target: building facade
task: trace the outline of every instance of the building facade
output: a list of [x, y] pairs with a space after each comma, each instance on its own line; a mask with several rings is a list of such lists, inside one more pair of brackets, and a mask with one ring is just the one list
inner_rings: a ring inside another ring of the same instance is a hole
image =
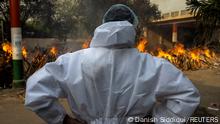
[[151, 2], [159, 6], [158, 7], [158, 8], [161, 12], [161, 19], [157, 20], [154, 20], [152, 23], [154, 26], [148, 30], [148, 37], [149, 41], [155, 42], [156, 40], [157, 44], [163, 44], [165, 43], [168, 44], [172, 44], [178, 42], [183, 43], [186, 47], [190, 46], [193, 42], [193, 41], [195, 34], [195, 20], [193, 16], [187, 9], [186, 0], [151, 0]]

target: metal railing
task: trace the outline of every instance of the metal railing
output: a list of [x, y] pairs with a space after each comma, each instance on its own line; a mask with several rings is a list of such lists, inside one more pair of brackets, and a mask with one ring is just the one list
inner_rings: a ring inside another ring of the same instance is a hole
[[164, 13], [162, 14], [162, 18], [158, 20], [155, 21], [171, 20], [174, 19], [178, 19], [192, 17], [194, 16], [189, 12], [191, 11], [185, 10], [181, 10], [179, 11], [174, 11], [166, 13]]

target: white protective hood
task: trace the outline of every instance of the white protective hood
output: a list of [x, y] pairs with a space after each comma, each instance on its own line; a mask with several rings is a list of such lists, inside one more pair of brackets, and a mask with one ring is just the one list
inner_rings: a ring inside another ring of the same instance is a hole
[[[58, 98], [64, 97], [67, 98], [71, 109], [78, 119], [86, 120], [88, 124], [126, 124], [129, 117], [142, 117], [151, 112], [153, 117], [160, 119], [161, 117], [180, 118], [186, 118], [191, 115], [199, 103], [200, 99], [198, 91], [190, 81], [184, 76], [182, 72], [175, 67], [166, 60], [154, 57], [148, 54], [139, 53], [136, 48], [132, 48], [135, 38], [135, 31], [132, 25], [124, 20], [119, 22], [112, 22], [106, 23], [97, 28], [91, 43], [91, 48], [85, 49], [72, 53], [68, 53], [61, 56], [54, 62], [48, 63], [42, 68], [35, 73], [28, 79], [26, 91], [25, 106], [38, 114], [43, 119], [50, 124], [61, 124], [66, 113], [63, 108], [58, 102]], [[156, 122], [156, 124], [160, 124], [162, 122]], [[169, 122], [166, 124], [173, 124]]]
[[136, 33], [133, 25], [126, 21], [120, 21], [118, 22], [111, 22], [105, 23], [97, 28], [95, 31], [94, 36], [90, 45], [90, 47], [115, 47], [133, 47], [135, 43], [135, 39]]

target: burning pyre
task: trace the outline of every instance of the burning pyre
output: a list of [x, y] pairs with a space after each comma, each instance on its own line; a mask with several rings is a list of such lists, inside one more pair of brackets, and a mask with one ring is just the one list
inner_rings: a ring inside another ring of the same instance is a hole
[[[145, 53], [150, 53], [151, 55], [166, 59], [182, 70], [195, 70], [204, 68], [213, 67], [214, 65], [218, 65], [217, 62], [217, 58], [214, 52], [209, 49], [205, 47], [186, 49], [183, 44], [177, 43], [172, 49], [166, 50], [161, 49], [163, 48], [158, 48], [157, 50], [153, 51], [147, 51], [148, 41], [144, 38], [140, 38], [140, 39], [137, 43], [136, 47], [140, 52]], [[55, 61], [58, 55], [58, 50], [56, 47], [52, 47], [48, 49], [39, 48], [37, 47], [33, 49], [35, 50], [29, 51], [24, 47], [22, 47], [22, 54], [24, 63], [24, 67], [25, 79], [27, 78], [46, 63], [51, 61]], [[6, 75], [1, 77], [7, 78], [3, 81], [12, 81], [12, 48], [10, 42], [6, 42], [1, 44], [0, 53], [0, 75]], [[85, 42], [83, 43], [82, 48], [88, 48], [91, 41], [91, 37]]]
[[[139, 51], [140, 52], [145, 53], [149, 53], [154, 56], [156, 56], [160, 58], [163, 58], [169, 61], [175, 65], [177, 67], [182, 70], [196, 70], [205, 68], [212, 67], [215, 65], [217, 65], [217, 58], [214, 52], [210, 50], [206, 47], [186, 49], [183, 44], [179, 43], [176, 43], [172, 49], [166, 50], [166, 51], [161, 48], [157, 48], [157, 50], [155, 51], [147, 51], [148, 41], [145, 39], [147, 38], [141, 37], [137, 43], [136, 47]], [[82, 48], [88, 48], [90, 43], [90, 40], [88, 40], [83, 43]]]
[[[6, 58], [6, 62], [9, 62], [12, 58], [12, 48], [11, 43], [7, 42], [3, 43], [1, 45], [3, 52], [4, 50], [4, 55], [7, 59]], [[27, 56], [27, 49], [24, 47], [22, 47], [22, 55], [25, 59]]]
[[[155, 51], [148, 52], [146, 49], [147, 49], [148, 41], [144, 38], [140, 38], [140, 39], [137, 43], [136, 47], [139, 51], [143, 53], [147, 53], [147, 52], [155, 56], [166, 59], [172, 63], [177, 67], [183, 70], [196, 70], [198, 69], [210, 67], [216, 64], [217, 60], [215, 53], [206, 47], [186, 49], [183, 44], [179, 43], [175, 44], [175, 45], [172, 49], [166, 50], [166, 51], [161, 48], [159, 48]], [[22, 53], [25, 63], [25, 65], [28, 65], [25, 70], [30, 70], [30, 67], [35, 69], [32, 70], [35, 70], [43, 66], [46, 62], [55, 60], [58, 54], [58, 49], [54, 46], [47, 50], [42, 50], [39, 48], [35, 48], [35, 50], [29, 53], [25, 47], [22, 48]], [[7, 59], [3, 60], [7, 63], [11, 62], [12, 56], [12, 48], [10, 43], [8, 42], [1, 44], [2, 48], [4, 52], [3, 56]], [[91, 40], [91, 38], [90, 38], [85, 42], [83, 43], [82, 48], [88, 48]], [[27, 56], [31, 56], [31, 58], [29, 57]]]
[[[186, 49], [183, 44], [179, 43], [176, 43], [172, 49], [166, 50], [166, 51], [161, 48], [159, 48], [155, 51], [149, 53], [153, 55], [153, 56], [157, 56], [157, 57], [166, 59], [172, 63], [177, 67], [182, 70], [194, 70], [211, 67], [217, 64], [217, 58], [214, 52], [210, 50], [206, 47], [202, 47], [200, 48], [198, 47], [194, 48]], [[144, 50], [147, 48], [145, 40], [141, 40], [138, 42], [137, 49], [141, 52], [146, 52], [142, 50]]]
[[[27, 78], [37, 70], [47, 63], [48, 62], [53, 61], [57, 58], [58, 52], [57, 48], [56, 47], [52, 47], [49, 49], [45, 49], [36, 47], [33, 51], [29, 51], [24, 47], [22, 47], [22, 53], [24, 65], [24, 76], [25, 80]], [[0, 83], [4, 82], [6, 84], [11, 84], [12, 79], [12, 48], [11, 43], [7, 42], [5, 42], [1, 44], [0, 53], [0, 61], [1, 59], [0, 66], [0, 75], [4, 75], [6, 72], [10, 72], [5, 76], [2, 77], [4, 78], [0, 78], [4, 81], [0, 81]], [[0, 87], [4, 87], [6, 86], [2, 86]]]

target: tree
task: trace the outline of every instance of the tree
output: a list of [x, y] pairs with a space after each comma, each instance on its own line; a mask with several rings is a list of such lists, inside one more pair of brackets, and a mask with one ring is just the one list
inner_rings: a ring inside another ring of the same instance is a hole
[[148, 23], [154, 20], [154, 19], [158, 19], [160, 18], [160, 14], [161, 14], [156, 5], [149, 2], [151, 1], [147, 0], [133, 0], [133, 3], [130, 5], [136, 13], [138, 15], [141, 27], [142, 26], [146, 26], [147, 24]]
[[132, 8], [137, 15], [139, 19], [141, 27], [146, 26], [147, 23], [152, 20], [160, 17], [160, 13], [156, 5], [150, 3], [150, 0], [85, 0], [80, 4], [79, 9], [80, 9], [84, 10], [80, 13], [86, 18], [84, 18], [84, 22], [85, 26], [90, 33], [92, 33], [97, 26], [100, 25], [104, 14], [111, 5], [120, 3], [123, 4], [127, 5]]
[[[33, 25], [28, 24], [30, 20], [34, 20], [36, 22], [40, 22], [42, 27], [46, 28], [51, 26], [52, 16], [54, 13], [54, 9], [53, 11], [54, 6], [55, 5], [53, 5], [56, 0], [52, 1], [52, 0], [43, 1], [45, 0], [21, 0], [20, 9], [20, 13], [21, 25], [23, 29], [23, 35], [25, 36], [30, 30], [35, 32], [36, 34], [37, 30], [35, 29], [33, 29]], [[3, 0], [1, 1], [0, 2], [0, 12], [3, 16], [4, 30], [4, 37], [8, 40], [10, 41], [10, 24], [9, 5], [9, 0]], [[49, 29], [45, 29], [44, 28], [43, 33], [47, 33], [45, 32]]]
[[9, 2], [7, 0], [4, 0], [0, 1], [0, 13], [2, 17], [1, 21], [3, 21], [3, 27], [2, 27], [4, 32], [2, 32], [3, 34], [4, 39], [6, 39], [10, 40], [10, 29], [9, 14]]
[[60, 1], [57, 1], [55, 4], [55, 10], [54, 8], [55, 13], [53, 17], [53, 25], [52, 29], [53, 31], [51, 32], [53, 35], [61, 40], [65, 41], [68, 37], [73, 36], [75, 36], [76, 31], [77, 27], [76, 27], [80, 20], [81, 19], [77, 16], [77, 12], [78, 10], [77, 5], [78, 5], [76, 0], [64, 0]]
[[23, 35], [26, 36], [30, 36], [29, 32], [33, 32], [35, 37], [44, 36], [44, 37], [48, 37], [52, 36], [51, 32], [53, 27], [53, 17], [55, 13], [54, 7], [55, 9], [55, 2], [58, 0], [46, 0], [48, 1], [40, 0], [23, 0], [23, 3], [21, 3], [21, 19], [23, 31]]
[[198, 30], [199, 28], [197, 39], [196, 37], [196, 42], [200, 44], [201, 45], [208, 45], [212, 43], [213, 42], [211, 39], [213, 35], [213, 32], [217, 30], [215, 29], [218, 29], [220, 22], [220, 1], [218, 0], [187, 0], [188, 9], [193, 13], [196, 18], [198, 25]]
[[[41, 36], [46, 37], [57, 37], [64, 41], [68, 37], [79, 36], [85, 29], [90, 35], [99, 24], [100, 26], [104, 14], [111, 5], [119, 3], [125, 4], [131, 7], [138, 15], [141, 27], [145, 26], [148, 22], [155, 18], [159, 17], [160, 13], [158, 10], [156, 5], [150, 3], [150, 0], [52, 0], [21, 0], [21, 19], [23, 31], [23, 36], [28, 36], [37, 37]], [[9, 40], [10, 36], [9, 12], [8, 0], [4, 0], [0, 2], [0, 12], [5, 16], [4, 23], [8, 28], [8, 32], [6, 32]]]

